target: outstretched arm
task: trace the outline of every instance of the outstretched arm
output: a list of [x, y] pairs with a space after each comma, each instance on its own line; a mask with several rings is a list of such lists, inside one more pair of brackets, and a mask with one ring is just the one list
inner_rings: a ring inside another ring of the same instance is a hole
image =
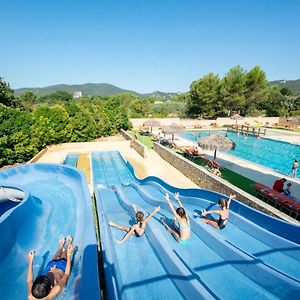
[[179, 199], [179, 193], [178, 192], [174, 194], [174, 197], [178, 203], [179, 207], [183, 207], [183, 206], [180, 200]]
[[136, 205], [134, 203], [132, 206], [134, 210], [135, 213], [137, 213]]
[[34, 256], [35, 252], [33, 250], [29, 252], [28, 257], [28, 262], [27, 277], [27, 281], [28, 295], [31, 295], [31, 290], [33, 283], [33, 268], [32, 268]]
[[175, 210], [173, 205], [170, 200], [169, 196], [170, 195], [166, 193], [165, 198], [167, 202], [168, 203], [171, 210], [177, 221], [180, 221], [177, 215], [176, 210]]
[[221, 210], [211, 210], [207, 211], [204, 209], [202, 210], [201, 211], [201, 215], [199, 215], [196, 211], [193, 215], [195, 216], [193, 217], [199, 217], [199, 219], [202, 215], [204, 217], [208, 214], [217, 214], [221, 215]]
[[227, 202], [227, 208], [228, 210], [231, 203], [231, 200], [237, 197], [236, 196], [235, 194], [230, 194], [229, 198]]
[[155, 208], [144, 220], [145, 224], [146, 223], [151, 219], [151, 216], [152, 218], [154, 214], [160, 210], [160, 206], [156, 207]]

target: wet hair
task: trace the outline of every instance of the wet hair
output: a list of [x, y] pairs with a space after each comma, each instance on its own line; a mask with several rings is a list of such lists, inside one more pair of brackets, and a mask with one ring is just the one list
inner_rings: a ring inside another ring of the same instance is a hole
[[228, 206], [227, 208], [227, 202], [224, 198], [220, 198], [218, 201], [218, 203], [221, 207], [223, 210], [224, 206], [227, 210]]
[[140, 211], [136, 212], [136, 216], [135, 214], [136, 219], [139, 223], [140, 229], [142, 226], [142, 222], [144, 218], [144, 213]]
[[186, 218], [187, 222], [188, 220], [188, 219], [184, 208], [182, 207], [180, 207], [176, 209], [176, 213], [182, 218]]
[[51, 283], [48, 277], [43, 275], [39, 275], [35, 280], [32, 287], [31, 292], [34, 297], [38, 299], [41, 299], [45, 297], [50, 293], [51, 289], [52, 288]]

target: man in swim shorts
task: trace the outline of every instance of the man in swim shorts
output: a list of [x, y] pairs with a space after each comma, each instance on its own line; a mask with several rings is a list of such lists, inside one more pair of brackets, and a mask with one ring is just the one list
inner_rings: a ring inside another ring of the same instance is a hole
[[59, 248], [51, 261], [47, 265], [40, 276], [38, 276], [33, 282], [33, 270], [32, 266], [35, 253], [34, 251], [30, 251], [28, 255], [27, 288], [28, 286], [28, 300], [33, 300], [38, 299], [49, 300], [55, 298], [64, 288], [70, 275], [71, 267], [71, 262], [74, 249], [71, 236], [67, 236], [66, 241], [66, 248], [64, 248], [65, 240], [64, 238], [61, 238], [59, 242]]

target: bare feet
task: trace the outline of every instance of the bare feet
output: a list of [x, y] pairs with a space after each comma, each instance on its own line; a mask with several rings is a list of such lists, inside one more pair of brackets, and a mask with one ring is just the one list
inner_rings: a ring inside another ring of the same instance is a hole
[[71, 235], [68, 235], [66, 238], [67, 249], [70, 244], [71, 246], [72, 240], [73, 240]]
[[116, 227], [116, 224], [111, 221], [110, 220], [108, 224], [113, 227]]
[[122, 244], [123, 242], [123, 240], [118, 240], [116, 241], [118, 244]]
[[64, 237], [61, 237], [59, 241], [59, 249], [62, 249], [64, 247], [65, 239]]

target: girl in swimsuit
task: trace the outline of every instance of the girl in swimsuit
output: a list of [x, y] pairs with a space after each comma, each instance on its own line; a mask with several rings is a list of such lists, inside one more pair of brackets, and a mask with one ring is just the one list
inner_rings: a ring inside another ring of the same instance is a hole
[[38, 299], [49, 300], [55, 298], [64, 288], [70, 275], [72, 255], [74, 251], [74, 248], [72, 244], [72, 237], [67, 235], [66, 242], [66, 248], [64, 248], [65, 239], [61, 238], [59, 242], [59, 248], [51, 261], [47, 265], [40, 276], [38, 276], [33, 282], [33, 269], [32, 271], [33, 260], [35, 253], [34, 251], [30, 251], [28, 255], [27, 288], [28, 286], [28, 300], [34, 300]]
[[133, 208], [135, 212], [135, 215], [137, 223], [130, 227], [118, 225], [110, 221], [109, 225], [116, 228], [127, 232], [123, 238], [116, 241], [120, 244], [127, 240], [131, 235], [135, 235], [136, 237], [140, 237], [144, 235], [147, 222], [149, 221], [154, 214], [160, 210], [160, 207], [156, 207], [144, 220], [144, 213], [140, 211], [137, 211], [135, 205], [133, 205]]
[[[224, 229], [227, 223], [228, 218], [229, 214], [229, 207], [232, 199], [236, 197], [234, 194], [230, 194], [228, 201], [227, 202], [224, 198], [219, 199], [218, 203], [220, 207], [220, 210], [213, 210], [205, 211], [207, 210], [202, 210], [202, 215], [205, 219], [200, 220], [204, 222], [211, 225], [216, 228], [220, 229]], [[216, 214], [220, 215], [218, 220], [212, 217], [206, 216], [209, 214]], [[197, 217], [202, 217], [195, 213], [194, 216]]]
[[162, 217], [162, 222], [163, 224], [166, 228], [173, 236], [179, 243], [184, 244], [188, 243], [190, 236], [190, 223], [189, 218], [185, 211], [181, 202], [179, 199], [179, 194], [175, 192], [174, 197], [178, 203], [179, 207], [175, 210], [173, 205], [171, 202], [168, 194], [167, 193], [165, 197], [168, 203], [173, 214], [179, 225], [178, 227], [173, 220], [172, 225], [173, 229], [166, 223], [166, 219]]

